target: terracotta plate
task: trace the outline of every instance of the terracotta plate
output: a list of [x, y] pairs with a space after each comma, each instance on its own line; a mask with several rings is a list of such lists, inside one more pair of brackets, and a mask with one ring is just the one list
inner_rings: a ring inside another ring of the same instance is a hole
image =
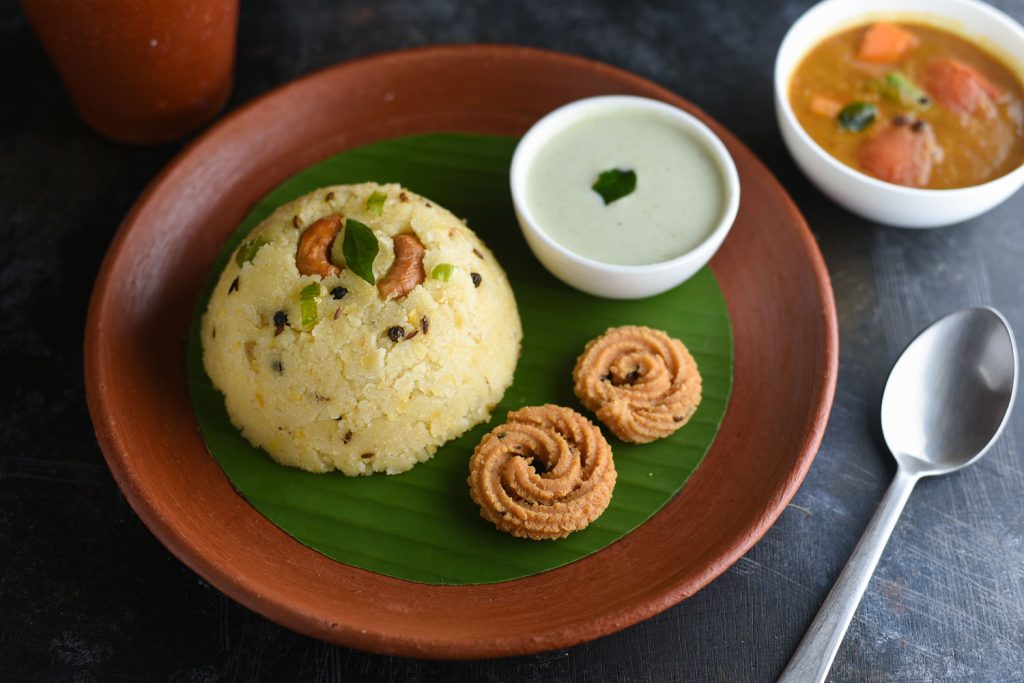
[[[99, 442], [116, 480], [139, 516], [173, 553], [220, 590], [280, 624], [332, 642], [386, 653], [451, 658], [513, 655], [572, 645], [648, 618], [698, 591], [737, 559], [765, 533], [798, 488], [819, 446], [834, 392], [837, 366], [837, 333], [833, 298], [824, 264], [806, 224], [777, 181], [738, 140], [687, 102], [654, 84], [614, 68], [570, 56], [518, 47], [465, 46], [431, 48], [381, 55], [330, 68], [284, 86], [226, 118], [179, 155], [147, 189], [124, 222], [106, 258], [93, 293], [85, 341], [86, 387]], [[716, 442], [681, 494], [638, 530], [598, 553], [560, 569], [507, 583], [457, 587], [431, 586], [397, 580], [335, 562], [291, 539], [237, 495], [200, 440], [186, 389], [183, 341], [198, 291], [225, 239], [257, 200], [296, 171], [344, 149], [394, 136], [439, 131], [521, 134], [542, 114], [573, 99], [615, 92], [663, 99], [698, 115], [722, 137], [736, 161], [742, 184], [742, 203], [736, 225], [712, 264], [728, 303], [735, 336], [735, 379], [730, 405]]]

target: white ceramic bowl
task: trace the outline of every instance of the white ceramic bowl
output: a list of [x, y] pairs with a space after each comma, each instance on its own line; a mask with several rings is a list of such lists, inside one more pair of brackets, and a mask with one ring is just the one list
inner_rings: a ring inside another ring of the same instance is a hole
[[1024, 165], [997, 179], [978, 185], [958, 189], [936, 190], [909, 188], [881, 181], [837, 161], [815, 142], [799, 124], [790, 106], [788, 94], [791, 75], [807, 52], [823, 39], [843, 29], [876, 20], [911, 20], [951, 31], [990, 49], [1024, 80], [1024, 29], [1010, 17], [986, 4], [973, 0], [826, 0], [814, 6], [796, 21], [783, 39], [776, 58], [774, 78], [776, 115], [783, 139], [799, 167], [820, 190], [850, 211], [880, 223], [907, 228], [933, 228], [964, 221], [988, 211], [1008, 198], [1024, 184]]
[[[692, 276], [712, 258], [732, 226], [738, 209], [740, 192], [739, 178], [734, 163], [724, 145], [710, 129], [693, 116], [675, 107], [660, 101], [632, 96], [601, 96], [579, 100], [559, 108], [543, 117], [527, 132], [518, 145], [512, 160], [510, 178], [512, 198], [519, 223], [528, 244], [539, 261], [555, 276], [570, 286], [594, 295], [616, 299], [635, 299], [655, 295], [678, 285]], [[551, 137], [582, 118], [607, 109], [620, 110], [624, 107], [657, 114], [686, 132], [702, 143], [721, 172], [725, 194], [724, 209], [720, 220], [704, 241], [689, 251], [670, 260], [648, 265], [629, 266], [604, 263], [576, 254], [555, 242], [535, 220], [525, 199], [526, 178], [538, 152]]]

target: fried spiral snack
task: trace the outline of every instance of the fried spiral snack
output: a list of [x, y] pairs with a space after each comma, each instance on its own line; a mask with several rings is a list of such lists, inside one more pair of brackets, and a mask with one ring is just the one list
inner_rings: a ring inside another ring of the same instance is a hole
[[587, 344], [573, 371], [575, 393], [586, 407], [621, 440], [636, 443], [646, 443], [668, 436], [684, 425], [696, 411], [701, 399], [702, 381], [696, 363], [682, 342], [660, 331], [641, 326], [625, 326], [611, 329]]
[[525, 408], [509, 413], [507, 422], [484, 436], [472, 455], [468, 480], [471, 497], [481, 507], [481, 516], [499, 529], [515, 536], [537, 540], [562, 538], [587, 526], [604, 512], [610, 501], [617, 477], [610, 447], [598, 427], [574, 410], [552, 405]]

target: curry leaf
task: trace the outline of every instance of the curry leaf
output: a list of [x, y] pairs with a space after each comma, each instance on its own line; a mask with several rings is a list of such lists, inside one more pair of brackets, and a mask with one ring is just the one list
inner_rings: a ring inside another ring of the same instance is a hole
[[877, 109], [874, 104], [866, 102], [858, 101], [845, 106], [838, 114], [838, 120], [839, 126], [845, 130], [852, 132], [861, 132], [872, 124], [877, 119]]
[[601, 173], [592, 186], [593, 190], [602, 196], [605, 206], [630, 194], [636, 189], [637, 177], [634, 170], [611, 169]]
[[346, 264], [354, 273], [371, 285], [375, 284], [375, 277], [373, 271], [373, 263], [379, 251], [379, 243], [372, 230], [364, 224], [354, 219], [347, 219], [345, 227], [342, 249]]

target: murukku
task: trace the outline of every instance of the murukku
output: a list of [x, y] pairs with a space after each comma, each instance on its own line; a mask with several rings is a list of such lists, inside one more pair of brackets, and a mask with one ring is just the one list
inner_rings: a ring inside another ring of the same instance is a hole
[[480, 506], [481, 516], [499, 529], [515, 536], [537, 540], [561, 538], [586, 527], [603, 513], [611, 499], [616, 477], [611, 449], [598, 427], [574, 410], [553, 405], [522, 408], [508, 414], [507, 422], [484, 436], [471, 457], [468, 481], [472, 498]]
[[647, 443], [670, 435], [685, 424], [697, 409], [701, 399], [702, 381], [695, 361], [682, 342], [660, 331], [641, 326], [625, 326], [611, 329], [587, 344], [573, 371], [575, 393], [587, 408], [621, 440], [636, 443]]

